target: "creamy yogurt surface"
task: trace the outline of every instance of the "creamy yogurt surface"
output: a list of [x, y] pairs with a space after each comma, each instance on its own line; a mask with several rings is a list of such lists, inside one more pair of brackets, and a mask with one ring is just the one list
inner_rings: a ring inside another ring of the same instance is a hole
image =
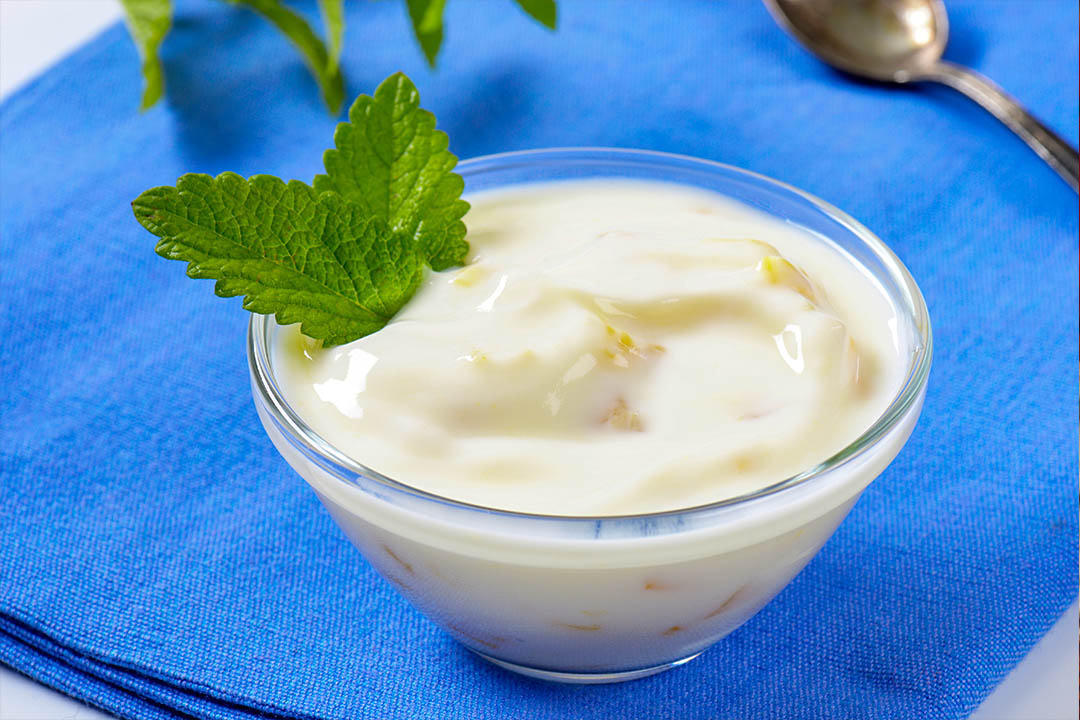
[[281, 328], [274, 340], [273, 369], [286, 399], [314, 430], [347, 456], [404, 484], [460, 501], [514, 511], [560, 515], [613, 515], [657, 512], [711, 503], [764, 488], [823, 462], [867, 430], [900, 390], [903, 366], [895, 307], [862, 267], [827, 242], [773, 217], [708, 191], [674, 184], [629, 180], [582, 180], [530, 185], [472, 195], [466, 221], [471, 251], [467, 267], [429, 274], [414, 298], [383, 330], [345, 345], [323, 349], [300, 334], [297, 326]]

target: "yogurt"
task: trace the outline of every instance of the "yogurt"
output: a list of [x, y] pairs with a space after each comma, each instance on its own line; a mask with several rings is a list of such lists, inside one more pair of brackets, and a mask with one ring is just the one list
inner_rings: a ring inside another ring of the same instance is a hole
[[886, 407], [898, 390], [903, 365], [894, 309], [869, 275], [820, 238], [708, 191], [659, 182], [589, 180], [527, 186], [470, 197], [468, 265], [455, 271], [430, 274], [414, 298], [383, 330], [346, 345], [323, 349], [293, 328], [279, 335], [275, 364], [286, 398], [313, 429], [348, 456], [398, 481], [456, 501], [520, 512], [562, 515], [614, 515], [649, 513], [701, 505], [757, 491], [822, 462], [858, 437]]
[[[740, 188], [757, 183], [768, 201], [829, 232], [827, 238], [695, 186], [603, 178], [517, 186], [470, 195], [468, 266], [430, 276], [414, 298], [385, 329], [342, 347], [323, 348], [267, 317], [253, 318], [250, 348], [253, 391], [261, 423], [284, 458], [314, 489], [331, 515], [371, 564], [417, 608], [470, 650], [515, 672], [566, 682], [613, 682], [646, 675], [679, 665], [742, 624], [784, 587], [821, 548], [865, 488], [898, 453], [919, 417], [929, 365], [929, 329], [920, 292], [897, 260], [869, 233], [794, 191], [741, 172], [690, 160], [618, 151], [553, 151], [503, 157], [516, 182], [549, 174], [552, 156], [579, 173], [629, 159], [655, 176], [680, 180], [692, 171]], [[500, 185], [498, 162], [475, 160], [466, 181]]]

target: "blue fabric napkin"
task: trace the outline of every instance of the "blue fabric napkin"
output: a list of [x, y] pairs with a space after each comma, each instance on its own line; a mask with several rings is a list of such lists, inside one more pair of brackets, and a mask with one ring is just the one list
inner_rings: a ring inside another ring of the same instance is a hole
[[[923, 417], [905, 451], [864, 496], [833, 539], [793, 584], [745, 626], [685, 668], [620, 686], [564, 687], [517, 678], [475, 659], [410, 608], [353, 549], [266, 439], [252, 408], [244, 349], [245, 311], [153, 254], [154, 239], [134, 222], [128, 203], [143, 189], [172, 182], [184, 171], [266, 173], [311, 181], [335, 127], [297, 55], [259, 17], [221, 2], [183, 2], [164, 48], [168, 101], [140, 116], [138, 58], [122, 26], [112, 27], [0, 107], [2, 222], [0, 349], [0, 662], [125, 718], [175, 718], [958, 718], [967, 715], [1040, 637], [1078, 593], [1078, 216], [1076, 195], [1006, 129], [962, 97], [934, 86], [895, 90], [840, 78], [797, 47], [755, 2], [562, 2], [557, 34], [531, 23], [508, 1], [450, 3], [441, 66], [429, 72], [410, 35], [403, 2], [348, 3], [345, 67], [351, 98], [400, 68], [411, 74], [459, 157], [556, 145], [609, 145], [672, 151], [731, 163], [790, 182], [841, 206], [881, 235], [906, 262], [926, 294], [934, 324], [936, 356]], [[1077, 5], [1073, 0], [992, 4], [952, 0], [951, 58], [987, 73], [1075, 143], [1077, 139]]]

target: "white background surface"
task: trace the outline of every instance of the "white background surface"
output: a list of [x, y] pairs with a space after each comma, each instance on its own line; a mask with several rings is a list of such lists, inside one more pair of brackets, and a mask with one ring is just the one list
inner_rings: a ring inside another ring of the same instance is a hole
[[[43, 71], [52, 64], [121, 17], [118, 0], [0, 0], [0, 98], [5, 97]], [[971, 720], [1077, 720], [1078, 715], [1078, 607], [1075, 601], [1050, 632], [1017, 667], [973, 715]], [[107, 716], [0, 666], [0, 720], [107, 720]], [[1062, 92], [1072, 92], [1073, 88], [1062, 87]]]

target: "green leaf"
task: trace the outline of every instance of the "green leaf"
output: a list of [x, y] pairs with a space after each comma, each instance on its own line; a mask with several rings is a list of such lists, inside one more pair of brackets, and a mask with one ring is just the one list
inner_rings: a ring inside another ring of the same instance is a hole
[[140, 109], [145, 110], [157, 103], [163, 94], [164, 88], [164, 73], [158, 53], [161, 45], [171, 26], [172, 12], [171, 0], [121, 0], [129, 30], [142, 60], [142, 72], [145, 84]]
[[329, 72], [337, 72], [343, 45], [343, 38], [345, 25], [343, 5], [343, 0], [319, 0], [320, 11], [327, 33], [329, 43], [328, 60], [327, 68]]
[[516, 0], [517, 4], [528, 14], [536, 20], [550, 29], [555, 31], [557, 23], [557, 9], [555, 0]]
[[408, 77], [398, 72], [381, 83], [372, 97], [360, 95], [349, 110], [349, 122], [339, 124], [334, 135], [335, 148], [324, 152], [325, 175], [315, 177], [314, 186], [319, 191], [335, 191], [412, 239], [430, 266], [437, 271], [464, 264], [469, 247], [465, 239], [466, 228], [461, 219], [470, 207], [460, 196], [464, 189], [464, 180], [453, 171], [458, 159], [448, 151], [448, 135], [435, 129], [435, 116], [419, 107], [419, 93]]
[[411, 20], [414, 33], [421, 47], [430, 66], [433, 68], [443, 39], [443, 13], [446, 0], [406, 0], [409, 14]]
[[362, 208], [332, 193], [319, 195], [304, 183], [260, 175], [247, 179], [231, 172], [214, 177], [192, 173], [179, 178], [175, 187], [157, 187], [144, 192], [132, 203], [135, 216], [146, 229], [161, 238], [155, 252], [166, 258], [188, 262], [187, 274], [191, 277], [216, 279], [215, 294], [224, 297], [244, 295], [243, 307], [253, 312], [276, 315], [279, 324], [301, 323], [302, 333], [330, 344], [345, 343], [381, 329], [415, 292], [423, 276], [423, 264], [410, 239], [390, 230], [382, 220], [372, 217]]
[[235, 4], [245, 5], [263, 16], [278, 28], [298, 49], [320, 87], [324, 101], [329, 109], [335, 114], [340, 111], [344, 98], [344, 82], [336, 61], [331, 62], [331, 53], [304, 18], [286, 6], [279, 0], [229, 0]]

